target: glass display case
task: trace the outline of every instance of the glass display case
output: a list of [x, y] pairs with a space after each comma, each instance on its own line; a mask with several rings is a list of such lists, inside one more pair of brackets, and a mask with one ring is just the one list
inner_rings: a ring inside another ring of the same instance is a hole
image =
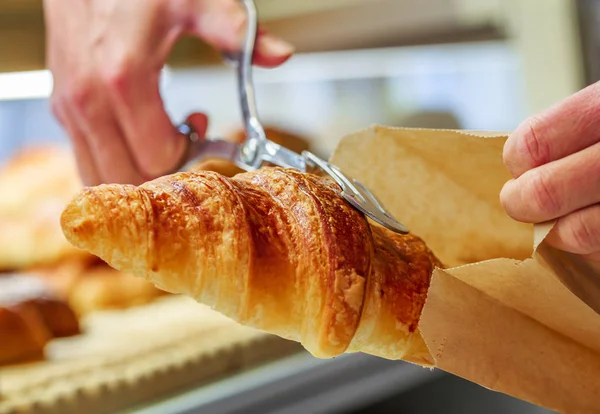
[[[437, 412], [456, 413], [481, 412], [542, 413], [549, 412], [444, 373], [361, 354], [350, 354], [329, 360], [316, 359], [299, 347], [273, 337], [264, 338], [224, 322], [225, 329], [205, 328], [201, 317], [182, 323], [187, 305], [176, 304], [169, 318], [160, 312], [168, 301], [148, 306], [149, 313], [162, 321], [165, 330], [150, 335], [153, 318], [147, 318], [137, 333], [139, 340], [127, 354], [115, 349], [119, 343], [127, 343], [127, 328], [101, 345], [66, 340], [56, 355], [58, 363], [36, 380], [21, 372], [0, 369], [0, 413], [19, 411], [2, 410], [2, 392], [29, 395], [51, 388], [59, 389], [56, 399], [64, 403], [61, 413], [80, 412], [81, 406], [60, 400], [60, 391], [100, 406], [105, 394], [108, 410], [86, 408], [84, 412], [123, 412], [143, 414], [226, 413], [338, 413]], [[488, 39], [441, 44], [383, 47], [300, 53], [278, 69], [254, 69], [259, 113], [265, 125], [305, 137], [316, 154], [327, 158], [343, 136], [376, 124], [401, 127], [511, 131], [531, 112], [531, 91], [525, 86], [531, 73], [520, 42]], [[26, 148], [46, 146], [69, 147], [69, 141], [50, 111], [49, 99], [52, 89], [52, 76], [46, 70], [0, 74], [0, 168]], [[193, 111], [205, 112], [210, 117], [209, 136], [227, 135], [241, 126], [234, 70], [221, 64], [183, 68], [165, 67], [161, 80], [161, 90], [167, 111], [175, 125]], [[108, 322], [117, 320], [122, 310], [110, 309], [85, 319], [85, 326], [101, 337]], [[185, 358], [169, 360], [168, 369], [151, 362], [147, 372], [132, 362], [153, 353], [171, 355], [176, 351], [189, 352]], [[75, 368], [63, 361], [65, 353], [80, 353], [88, 362]], [[188, 337], [211, 351], [194, 353], [182, 343]], [[53, 405], [38, 404], [39, 412], [58, 412]], [[136, 307], [127, 310], [128, 318], [140, 318]], [[56, 172], [41, 168], [37, 173], [50, 176]], [[144, 349], [144, 338], [157, 344]], [[62, 379], [51, 387], [53, 374]], [[67, 384], [80, 381], [80, 389]], [[97, 383], [85, 382], [96, 375]], [[114, 385], [117, 378], [124, 392]], [[24, 384], [20, 391], [15, 384]]]
[[[326, 157], [343, 135], [377, 123], [396, 126], [507, 130], [514, 128], [525, 114], [522, 78], [518, 59], [510, 45], [502, 42], [484, 42], [468, 44], [423, 46], [301, 54], [295, 57], [278, 69], [255, 69], [258, 108], [265, 124], [277, 125], [307, 136], [318, 153]], [[52, 88], [51, 78], [47, 72], [0, 75], [0, 84], [7, 85], [0, 89], [0, 153], [3, 160], [17, 148], [27, 144], [48, 141], [66, 143], [65, 135], [51, 114], [47, 98]], [[164, 71], [162, 91], [166, 107], [175, 124], [192, 111], [205, 111], [210, 117], [209, 135], [225, 134], [241, 125], [234, 72], [225, 66], [189, 69], [168, 69]]]

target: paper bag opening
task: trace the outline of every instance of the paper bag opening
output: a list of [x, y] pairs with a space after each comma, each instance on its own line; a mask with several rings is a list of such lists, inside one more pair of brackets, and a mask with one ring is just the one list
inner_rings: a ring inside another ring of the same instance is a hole
[[600, 277], [597, 272], [556, 252], [541, 241], [552, 225], [538, 226], [533, 226], [517, 222], [507, 216], [499, 201], [500, 189], [511, 177], [503, 165], [502, 152], [508, 134], [484, 132], [391, 128], [375, 126], [346, 137], [340, 142], [331, 161], [370, 188], [393, 214], [426, 242], [447, 267], [435, 270], [420, 323], [420, 329], [437, 367], [492, 389], [562, 412], [600, 412], [600, 315], [593, 309], [600, 310]]

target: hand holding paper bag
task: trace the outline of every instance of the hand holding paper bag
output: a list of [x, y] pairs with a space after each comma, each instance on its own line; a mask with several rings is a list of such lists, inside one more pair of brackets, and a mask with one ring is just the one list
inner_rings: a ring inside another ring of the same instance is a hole
[[581, 255], [585, 258], [600, 262], [600, 133], [600, 120], [598, 113], [600, 98], [597, 84], [583, 90], [545, 112], [522, 123], [507, 141], [504, 150], [504, 161], [513, 178], [504, 187], [501, 194], [502, 203], [509, 215], [519, 221], [534, 223], [557, 220], [547, 239], [548, 244], [565, 251]]

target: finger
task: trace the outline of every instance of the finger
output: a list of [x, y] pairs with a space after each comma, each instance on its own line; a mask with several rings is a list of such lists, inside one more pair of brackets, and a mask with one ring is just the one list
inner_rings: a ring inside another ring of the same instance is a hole
[[[177, 11], [180, 18], [189, 22], [186, 29], [187, 33], [199, 37], [218, 50], [228, 52], [238, 51], [243, 43], [247, 28], [247, 14], [243, 7], [238, 0], [223, 0], [221, 1], [202, 1], [197, 3], [197, 8], [192, 12], [196, 19], [189, 20], [189, 14], [182, 10]], [[259, 28], [255, 45], [254, 62], [258, 65], [271, 67], [279, 65], [288, 59], [294, 52], [294, 47], [287, 42], [275, 36], [266, 33], [263, 29]]]
[[546, 239], [547, 243], [561, 250], [586, 256], [590, 259], [595, 259], [599, 257], [600, 251], [600, 203], [586, 208], [579, 210], [559, 219]]
[[287, 42], [279, 38], [265, 32], [258, 34], [256, 41], [253, 59], [253, 63], [260, 66], [270, 68], [278, 66], [282, 64], [289, 59], [294, 52], [294, 47]]
[[93, 158], [90, 153], [89, 148], [82, 133], [74, 128], [65, 127], [70, 137], [75, 156], [79, 174], [83, 185], [86, 186], [95, 186], [101, 184], [102, 181], [98, 172]]
[[600, 142], [577, 153], [526, 172], [518, 178], [506, 183], [500, 194], [502, 204], [509, 215], [519, 221], [535, 223], [555, 219], [592, 204], [600, 202]]
[[70, 139], [75, 157], [80, 177], [83, 185], [88, 186], [98, 185], [102, 182], [93, 158], [90, 151], [84, 135], [79, 128], [74, 120], [74, 115], [70, 113], [68, 108], [64, 106], [59, 106], [53, 103], [52, 111], [67, 133]]
[[600, 118], [598, 114], [600, 107], [600, 82], [582, 90], [556, 105], [540, 115], [530, 118], [521, 124], [510, 136], [504, 146], [504, 161], [506, 166], [515, 179], [529, 170], [574, 153], [600, 141]]
[[65, 35], [67, 33], [82, 32], [81, 29], [85, 29], [85, 17], [88, 12], [88, 4], [80, 2], [70, 2], [68, 6], [71, 13], [71, 19], [63, 13], [62, 0], [44, 0], [44, 16], [46, 27], [47, 49], [46, 58], [48, 68], [52, 71], [53, 79], [53, 92], [51, 97], [50, 104], [53, 113], [69, 137], [75, 157], [80, 178], [83, 185], [97, 185], [102, 182], [94, 159], [87, 143], [85, 135], [78, 126], [75, 115], [67, 103], [69, 98], [65, 93], [65, 84], [70, 80], [70, 75], [77, 66], [80, 55], [72, 51], [84, 49], [80, 45], [84, 37], [76, 37]]
[[89, 80], [81, 81], [71, 92], [70, 106], [79, 130], [84, 134], [90, 153], [94, 159], [100, 180], [104, 183], [120, 183], [141, 184], [144, 180], [130, 154], [124, 135], [115, 119], [113, 109], [105, 91], [96, 85], [100, 84], [99, 80], [90, 77]]
[[[205, 137], [208, 126], [208, 118], [205, 114], [201, 113], [193, 113], [188, 116], [185, 121], [187, 124], [191, 126], [194, 131], [199, 137], [201, 139]], [[184, 154], [185, 158], [180, 159], [180, 162], [175, 167], [173, 171], [178, 171], [182, 167], [187, 164], [191, 162], [196, 162], [195, 158], [198, 152], [192, 151]]]
[[148, 180], [166, 173], [176, 167], [182, 157], [185, 150], [185, 141], [177, 132], [165, 110], [158, 86], [158, 72], [144, 76], [145, 70], [136, 71], [132, 70], [135, 75], [121, 75], [109, 82], [108, 88], [118, 119], [135, 162], [143, 176]]
[[[182, 2], [146, 2], [139, 0], [123, 2], [95, 2], [96, 7], [94, 24], [91, 30], [96, 37], [104, 41], [94, 43], [91, 48], [95, 67], [100, 68], [101, 74], [100, 84], [110, 103], [116, 126], [121, 132], [123, 142], [128, 149], [133, 163], [144, 180], [152, 179], [173, 169], [183, 154], [185, 142], [177, 133], [164, 108], [159, 89], [159, 81], [160, 71], [169, 53], [179, 34], [171, 20], [165, 16], [172, 4], [181, 4]], [[132, 22], [128, 17], [132, 15], [137, 16]]]
[[208, 126], [208, 118], [205, 114], [201, 113], [193, 113], [187, 117], [186, 121], [195, 131], [200, 137], [205, 137]]

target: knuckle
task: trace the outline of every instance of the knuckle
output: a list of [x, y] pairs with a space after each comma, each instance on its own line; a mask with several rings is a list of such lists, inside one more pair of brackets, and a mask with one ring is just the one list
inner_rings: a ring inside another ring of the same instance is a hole
[[544, 164], [549, 161], [550, 153], [550, 149], [540, 128], [541, 121], [539, 117], [533, 116], [526, 121], [527, 128], [521, 143], [522, 148], [522, 152], [526, 158], [530, 168], [536, 167]]
[[195, 22], [195, 17], [198, 13], [197, 0], [157, 0], [160, 1], [165, 2], [164, 7], [166, 7], [165, 12], [171, 15], [184, 31], [193, 29]]
[[126, 95], [131, 83], [131, 79], [132, 79], [130, 66], [125, 59], [122, 61], [104, 70], [101, 77], [102, 78], [102, 82], [110, 93], [114, 96], [121, 98]]
[[93, 98], [93, 86], [94, 82], [90, 76], [83, 76], [72, 82], [68, 90], [65, 100], [77, 111], [83, 113], [87, 113]]
[[[172, 0], [153, 0], [154, 7], [160, 12], [161, 12], [171, 7]], [[188, 4], [189, 2], [189, 0], [188, 0]]]
[[530, 181], [531, 189], [531, 196], [536, 208], [542, 215], [554, 218], [560, 215], [562, 205], [559, 192], [558, 194], [556, 187], [550, 177], [541, 171], [532, 171], [532, 177]]
[[586, 218], [584, 214], [578, 214], [576, 219], [572, 226], [569, 227], [569, 234], [567, 242], [569, 246], [574, 248], [576, 253], [583, 254], [588, 254], [593, 252], [600, 248], [600, 227], [591, 225], [590, 223]]
[[152, 8], [152, 14], [158, 18], [163, 18], [167, 16], [172, 19], [173, 17], [176, 21], [182, 18], [193, 18], [193, 10], [194, 3], [198, 0], [152, 0], [148, 6]]
[[189, 11], [194, 10], [196, 6], [197, 2], [196, 0], [155, 0], [160, 8], [161, 6], [181, 12], [181, 14], [185, 15], [189, 13]]

